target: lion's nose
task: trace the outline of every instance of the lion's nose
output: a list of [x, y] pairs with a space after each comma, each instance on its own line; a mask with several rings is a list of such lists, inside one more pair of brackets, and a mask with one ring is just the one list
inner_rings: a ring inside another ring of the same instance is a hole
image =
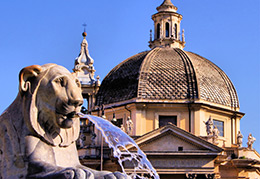
[[69, 102], [69, 104], [74, 106], [77, 107], [83, 105], [83, 100], [81, 99], [71, 99]]

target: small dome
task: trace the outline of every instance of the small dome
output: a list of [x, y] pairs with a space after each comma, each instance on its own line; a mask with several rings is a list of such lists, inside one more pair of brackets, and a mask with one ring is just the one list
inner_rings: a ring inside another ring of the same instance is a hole
[[235, 109], [239, 107], [238, 97], [235, 89], [231, 81], [221, 69], [208, 60], [194, 53], [184, 51], [178, 48], [158, 47], [148, 51], [142, 52], [127, 59], [112, 69], [104, 79], [101, 85], [96, 98], [96, 105], [115, 103], [130, 100], [134, 100], [144, 102], [158, 102], [181, 103], [194, 102], [205, 103], [213, 105], [221, 105]]
[[172, 4], [171, 0], [164, 0], [164, 1], [158, 8], [157, 6], [157, 10], [160, 12], [165, 11], [171, 11], [176, 12], [177, 11], [177, 7], [176, 7]]

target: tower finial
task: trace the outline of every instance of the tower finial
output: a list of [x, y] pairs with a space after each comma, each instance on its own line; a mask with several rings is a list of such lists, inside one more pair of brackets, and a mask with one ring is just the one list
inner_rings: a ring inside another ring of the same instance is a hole
[[150, 41], [152, 41], [152, 29], [150, 29]]
[[165, 11], [176, 12], [177, 11], [177, 7], [175, 7], [171, 1], [172, 0], [164, 0], [164, 1], [158, 8], [157, 6], [157, 10], [160, 12], [161, 11]]
[[86, 31], [86, 28], [87, 24], [85, 23], [81, 25], [84, 27], [84, 33], [83, 31], [82, 35], [85, 39], [87, 35]]
[[86, 32], [86, 28], [87, 24], [85, 23], [81, 25], [84, 27], [84, 32]]
[[185, 32], [183, 28], [182, 31], [182, 42], [185, 42], [185, 36], [184, 32]]
[[165, 1], [161, 4], [164, 5], [172, 5], [174, 4], [170, 1], [172, 0], [163, 0]]

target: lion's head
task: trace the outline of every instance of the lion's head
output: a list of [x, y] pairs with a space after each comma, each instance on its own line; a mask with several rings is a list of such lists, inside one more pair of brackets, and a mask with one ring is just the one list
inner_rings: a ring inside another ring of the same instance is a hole
[[19, 87], [19, 94], [21, 97], [23, 109], [23, 115], [29, 129], [33, 134], [38, 136], [43, 140], [53, 145], [68, 146], [78, 138], [79, 132], [79, 117], [76, 115], [80, 110], [83, 100], [81, 93], [80, 83], [78, 79], [65, 68], [54, 64], [47, 64], [42, 66], [36, 65], [30, 66], [22, 69], [19, 75], [20, 84]]

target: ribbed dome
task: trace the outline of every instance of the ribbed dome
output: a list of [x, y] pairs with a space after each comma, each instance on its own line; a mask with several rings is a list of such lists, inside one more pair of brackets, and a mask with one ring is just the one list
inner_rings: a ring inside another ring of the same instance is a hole
[[187, 52], [177, 48], [170, 48], [166, 47], [162, 48], [157, 47], [149, 51], [143, 52], [133, 56], [127, 59], [112, 69], [104, 79], [102, 83], [96, 98], [96, 105], [108, 104], [130, 100], [137, 100], [145, 102], [170, 102], [185, 103], [191, 101], [197, 102], [196, 101], [214, 104], [218, 104], [233, 108], [239, 107], [238, 97], [235, 89], [232, 83], [225, 73], [217, 66], [208, 60], [198, 55], [191, 52]]

